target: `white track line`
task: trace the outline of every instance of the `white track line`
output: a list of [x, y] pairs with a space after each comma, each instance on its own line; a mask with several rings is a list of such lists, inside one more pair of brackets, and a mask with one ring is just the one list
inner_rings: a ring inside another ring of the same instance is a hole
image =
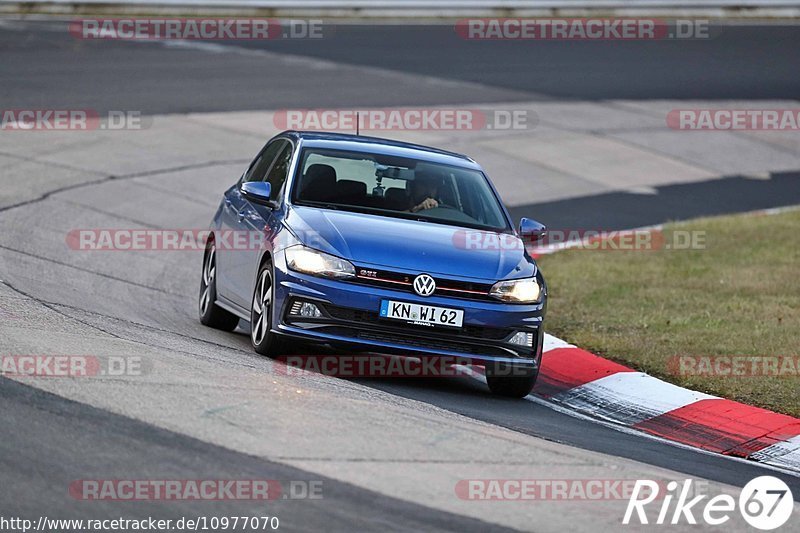
[[554, 395], [550, 401], [605, 420], [630, 426], [645, 421], [705, 399], [717, 399], [717, 397], [683, 388], [656, 378], [641, 372], [617, 372]]

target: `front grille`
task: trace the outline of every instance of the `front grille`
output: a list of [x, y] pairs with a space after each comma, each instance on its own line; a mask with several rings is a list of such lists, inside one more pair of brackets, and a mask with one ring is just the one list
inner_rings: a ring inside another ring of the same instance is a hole
[[[357, 275], [354, 282], [362, 284], [394, 289], [413, 293], [413, 281], [416, 275], [384, 270], [379, 270], [357, 267]], [[483, 283], [467, 282], [432, 276], [436, 283], [435, 295], [459, 298], [496, 301], [488, 295], [492, 285]]]
[[508, 351], [492, 346], [468, 344], [448, 341], [439, 339], [414, 337], [403, 335], [385, 333], [373, 331], [362, 330], [357, 332], [357, 337], [361, 339], [380, 342], [397, 343], [423, 349], [430, 349], [457, 352], [471, 354], [475, 355], [480, 354], [502, 356], [507, 356], [511, 355]]
[[413, 330], [429, 334], [434, 331], [437, 337], [447, 335], [452, 331], [455, 335], [468, 337], [472, 339], [491, 340], [503, 340], [510, 336], [515, 331], [511, 329], [494, 328], [470, 325], [466, 325], [456, 330], [445, 328], [435, 328], [412, 324], [406, 324], [401, 328], [395, 326], [396, 322], [380, 318], [376, 313], [354, 309], [326, 305], [325, 308], [331, 317], [346, 321], [372, 325], [386, 329], [401, 331]]
[[[285, 309], [284, 319], [287, 323], [307, 327], [312, 327], [317, 331], [356, 339], [401, 344], [413, 348], [429, 349], [478, 355], [511, 356], [531, 357], [533, 349], [505, 342], [518, 330], [508, 328], [496, 328], [471, 325], [466, 325], [460, 328], [430, 327], [382, 318], [375, 312], [336, 306], [317, 300], [313, 301], [322, 311], [324, 316], [319, 318], [302, 317], [290, 315], [292, 304], [305, 299], [292, 299]], [[536, 346], [536, 331], [531, 331], [534, 335], [533, 346]]]

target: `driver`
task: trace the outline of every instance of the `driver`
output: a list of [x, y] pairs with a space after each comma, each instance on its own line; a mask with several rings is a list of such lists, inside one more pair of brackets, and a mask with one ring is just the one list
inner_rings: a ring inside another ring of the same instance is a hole
[[439, 202], [435, 199], [438, 195], [438, 190], [440, 181], [434, 174], [418, 172], [414, 179], [410, 184], [410, 200], [411, 206], [407, 211], [414, 212], [435, 208], [439, 206]]

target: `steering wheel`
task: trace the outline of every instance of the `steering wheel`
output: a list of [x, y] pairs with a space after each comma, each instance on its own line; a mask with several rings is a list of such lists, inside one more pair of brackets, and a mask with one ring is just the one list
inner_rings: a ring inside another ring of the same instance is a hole
[[445, 208], [460, 211], [462, 211], [456, 207], [437, 200], [438, 204], [437, 208]]

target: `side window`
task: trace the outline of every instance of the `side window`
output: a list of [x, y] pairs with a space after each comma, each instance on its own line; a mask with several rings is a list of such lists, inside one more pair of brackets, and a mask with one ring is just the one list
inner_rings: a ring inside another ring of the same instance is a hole
[[277, 157], [268, 174], [265, 180], [271, 184], [271, 192], [272, 199], [277, 198], [287, 178], [292, 156], [293, 150], [291, 143], [286, 143], [286, 145]]
[[255, 160], [253, 161], [244, 178], [243, 182], [264, 181], [265, 176], [276, 157], [287, 142], [282, 139], [277, 139], [266, 146]]

